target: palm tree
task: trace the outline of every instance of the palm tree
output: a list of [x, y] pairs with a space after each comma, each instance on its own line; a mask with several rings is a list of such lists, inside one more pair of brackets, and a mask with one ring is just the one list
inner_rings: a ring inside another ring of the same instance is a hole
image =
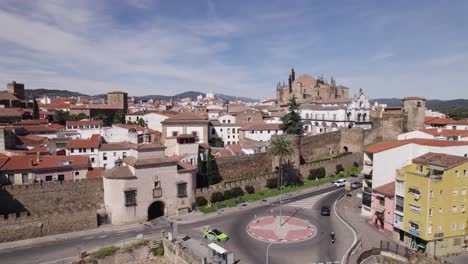
[[284, 136], [279, 136], [271, 141], [268, 151], [268, 155], [273, 157], [278, 158], [279, 172], [278, 182], [278, 186], [280, 189], [280, 225], [281, 227], [282, 211], [281, 207], [282, 205], [282, 195], [283, 183], [282, 179], [283, 171], [283, 164], [286, 158], [291, 157], [294, 153], [294, 148], [290, 141], [288, 141]]

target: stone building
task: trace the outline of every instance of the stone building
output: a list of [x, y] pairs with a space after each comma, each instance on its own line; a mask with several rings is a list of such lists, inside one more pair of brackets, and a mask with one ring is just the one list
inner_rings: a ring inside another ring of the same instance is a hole
[[128, 94], [124, 92], [118, 91], [115, 91], [107, 93], [107, 104], [115, 106], [117, 106], [121, 109], [122, 109], [124, 113], [127, 113], [128, 111]]
[[284, 104], [288, 103], [289, 99], [295, 96], [300, 102], [304, 100], [310, 100], [315, 101], [332, 99], [347, 98], [349, 97], [349, 88], [341, 85], [336, 85], [336, 80], [332, 77], [329, 83], [323, 78], [323, 76], [316, 79], [306, 74], [301, 75], [296, 80], [295, 75], [295, 71], [293, 67], [288, 79], [288, 84], [277, 82], [276, 93], [276, 98], [279, 104]]
[[194, 192], [196, 185], [196, 167], [186, 163], [180, 162], [178, 156], [168, 157], [164, 156], [164, 151], [165, 147], [158, 144], [144, 144], [145, 148], [131, 149], [128, 156], [122, 160], [121, 164], [105, 172], [103, 181], [104, 189], [104, 200], [106, 211], [112, 224], [116, 225], [128, 223], [133, 223], [151, 220], [161, 216], [173, 216], [188, 213], [191, 209], [194, 198]]
[[13, 81], [7, 84], [7, 86], [8, 92], [13, 95], [20, 100], [25, 100], [25, 91], [24, 84], [18, 83], [15, 82], [17, 81]]
[[426, 99], [421, 97], [403, 97], [402, 102], [403, 112], [407, 113], [408, 117], [408, 121], [407, 128], [410, 132], [411, 131], [415, 130], [419, 128], [424, 128], [424, 121], [426, 106]]

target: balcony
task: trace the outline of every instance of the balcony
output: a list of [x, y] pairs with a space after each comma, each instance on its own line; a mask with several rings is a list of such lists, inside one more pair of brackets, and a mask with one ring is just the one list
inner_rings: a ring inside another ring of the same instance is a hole
[[409, 233], [411, 234], [419, 237], [420, 235], [420, 230], [418, 229], [412, 228], [414, 227], [409, 227]]

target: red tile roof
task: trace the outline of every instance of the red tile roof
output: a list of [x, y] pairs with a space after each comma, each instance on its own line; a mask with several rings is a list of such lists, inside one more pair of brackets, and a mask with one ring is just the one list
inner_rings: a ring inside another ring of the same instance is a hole
[[419, 131], [435, 136], [452, 137], [458, 136], [463, 137], [468, 137], [468, 130], [463, 130], [445, 129], [441, 129], [439, 132], [439, 129], [435, 128], [429, 128], [427, 129], [419, 129]]
[[374, 192], [385, 195], [386, 196], [393, 197], [395, 194], [395, 181], [388, 183], [373, 189], [373, 193]]
[[0, 111], [0, 116], [3, 117], [16, 117], [20, 118], [22, 116], [20, 112], [17, 109], [13, 108], [1, 108]]
[[468, 163], [468, 158], [459, 156], [445, 154], [441, 153], [436, 153], [430, 152], [415, 158], [412, 161], [417, 164], [427, 164], [444, 167], [447, 168], [451, 168], [460, 165], [464, 163]]
[[231, 145], [227, 145], [226, 148], [231, 151], [234, 155], [238, 155], [238, 154], [242, 153], [242, 149], [240, 145], [238, 144], [229, 144]]
[[272, 123], [250, 123], [245, 124], [239, 129], [244, 131], [255, 130], [280, 130], [280, 124]]
[[69, 103], [59, 102], [55, 102], [57, 103], [46, 104], [38, 103], [39, 108], [48, 109], [48, 110], [59, 109], [70, 109], [72, 106], [73, 105]]
[[68, 121], [66, 122], [66, 126], [78, 126], [99, 125], [99, 126], [102, 125], [102, 121], [100, 120], [85, 120], [81, 121]]
[[437, 118], [429, 119], [428, 117], [427, 122], [425, 117], [425, 119], [425, 124], [428, 125], [445, 125], [450, 124], [455, 121], [455, 120], [448, 118]]
[[181, 113], [167, 119], [166, 120], [166, 121], [173, 120], [206, 120], [206, 118], [198, 114], [190, 112], [183, 112], [185, 113]]
[[464, 119], [465, 120], [460, 120], [454, 121], [448, 124], [455, 125], [468, 125], [468, 120]]
[[38, 132], [45, 132], [54, 133], [58, 131], [59, 129], [58, 130], [55, 126], [47, 125], [27, 125], [29, 126], [24, 126], [25, 131], [26, 129], [29, 133]]
[[86, 104], [84, 105], [72, 105], [71, 108], [74, 109], [117, 109], [123, 109], [122, 107], [117, 105], [101, 104]]
[[100, 135], [98, 134], [93, 134], [90, 139], [80, 139], [70, 140], [67, 145], [66, 147], [67, 149], [86, 148], [99, 148], [100, 142]]
[[401, 140], [397, 140], [375, 144], [370, 146], [365, 149], [365, 152], [376, 153], [388, 150], [394, 148], [402, 146], [408, 144], [413, 144], [438, 147], [462, 146], [468, 146], [468, 141], [452, 141], [442, 140], [428, 139], [412, 138], [414, 139]]
[[27, 146], [34, 147], [39, 146], [43, 144], [47, 144], [48, 143], [48, 139], [49, 138], [40, 136], [32, 135], [28, 135], [24, 136], [17, 136], [17, 139], [23, 144]]
[[86, 178], [97, 178], [102, 177], [104, 173], [104, 169], [102, 168], [89, 168], [88, 172], [87, 170]]
[[89, 161], [87, 156], [39, 156], [39, 162], [36, 161], [37, 157], [34, 155], [23, 155], [21, 156], [12, 156], [2, 168], [3, 171], [29, 170], [47, 169], [60, 168], [65, 168], [88, 167]]

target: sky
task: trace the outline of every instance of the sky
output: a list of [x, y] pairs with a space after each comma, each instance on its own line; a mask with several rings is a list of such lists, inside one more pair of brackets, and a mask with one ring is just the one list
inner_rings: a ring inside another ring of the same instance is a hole
[[6, 87], [7, 82], [14, 80], [25, 84], [28, 89], [42, 88], [71, 90], [87, 94], [97, 94], [117, 90], [125, 91], [132, 95], [148, 95], [152, 94], [171, 95], [186, 91], [212, 92], [255, 98], [275, 97], [275, 83], [287, 80], [291, 67], [295, 67], [296, 75], [307, 74], [316, 77], [323, 74], [327, 79], [333, 76], [337, 83], [351, 88], [350, 95], [355, 94], [361, 87], [370, 98], [421, 96], [431, 99], [468, 98], [468, 1], [461, 0], [439, 1], [360, 1], [266, 0], [261, 1], [187, 0], [102, 0], [98, 1], [14, 0], [1, 0], [0, 8], [0, 87]]

